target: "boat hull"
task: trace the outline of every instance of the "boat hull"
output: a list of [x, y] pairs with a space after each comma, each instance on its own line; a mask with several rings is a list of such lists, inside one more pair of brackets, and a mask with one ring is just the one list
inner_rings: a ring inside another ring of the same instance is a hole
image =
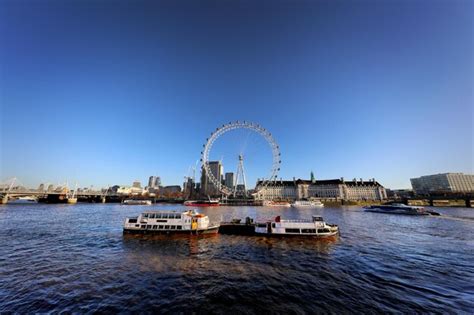
[[259, 236], [283, 238], [289, 237], [296, 238], [315, 238], [319, 239], [335, 237], [339, 234], [338, 230], [337, 232], [334, 232], [322, 235], [320, 234], [293, 234], [265, 233], [255, 233], [255, 235]]
[[296, 209], [300, 208], [302, 209], [315, 208], [321, 208], [325, 206], [323, 205], [291, 205], [292, 208], [298, 208]]
[[123, 233], [126, 234], [135, 234], [158, 235], [190, 235], [213, 234], [217, 234], [219, 230], [219, 226], [214, 226], [207, 229], [195, 230], [165, 230], [143, 229], [128, 229], [124, 228]]
[[404, 215], [419, 216], [423, 216], [430, 215], [430, 213], [426, 212], [421, 212], [415, 213], [417, 212], [409, 212], [401, 210], [400, 211], [394, 210], [373, 209], [366, 209], [365, 212], [381, 213], [390, 214]]

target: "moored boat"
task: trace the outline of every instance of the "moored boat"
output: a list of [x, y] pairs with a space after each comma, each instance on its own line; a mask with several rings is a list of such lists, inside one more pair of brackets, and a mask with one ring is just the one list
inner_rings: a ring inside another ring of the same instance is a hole
[[264, 201], [263, 204], [263, 206], [278, 207], [289, 207], [292, 205], [289, 202], [285, 201]]
[[365, 211], [368, 212], [387, 213], [391, 214], [414, 215], [440, 215], [439, 213], [432, 211], [427, 211], [424, 207], [414, 206], [409, 206], [402, 204], [392, 204], [390, 205], [376, 205], [368, 206], [364, 207]]
[[285, 237], [292, 237], [296, 236], [303, 237], [310, 237], [323, 238], [336, 236], [339, 232], [338, 225], [328, 224], [319, 216], [313, 216], [312, 219], [306, 220], [282, 220], [280, 216], [278, 216], [273, 220], [254, 223], [252, 219], [247, 218], [245, 223], [240, 223], [240, 220], [236, 220], [226, 223], [221, 223], [219, 230], [220, 233], [225, 234], [250, 235], [274, 236]]
[[200, 200], [188, 200], [183, 203], [184, 206], [195, 207], [207, 207], [218, 206], [220, 205], [220, 201], [217, 199], [210, 199], [210, 197], [207, 201], [206, 199]]
[[211, 224], [208, 216], [200, 213], [195, 210], [189, 210], [181, 212], [173, 211], [148, 211], [144, 212], [137, 217], [126, 218], [124, 225], [124, 233], [143, 234], [214, 234], [218, 232], [219, 224]]
[[317, 200], [311, 200], [313, 201], [305, 200], [297, 200], [291, 204], [291, 207], [298, 208], [310, 208], [323, 207], [324, 205], [321, 201]]
[[149, 200], [131, 199], [127, 199], [123, 201], [123, 204], [128, 205], [150, 205], [153, 203]]
[[13, 204], [24, 204], [37, 203], [38, 201], [38, 199], [33, 196], [22, 196], [24, 197], [19, 197], [15, 199], [9, 201], [8, 203]]

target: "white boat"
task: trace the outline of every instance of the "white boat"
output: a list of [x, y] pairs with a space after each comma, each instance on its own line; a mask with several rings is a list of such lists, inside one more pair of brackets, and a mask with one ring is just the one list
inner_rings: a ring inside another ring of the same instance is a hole
[[9, 200], [8, 204], [24, 204], [37, 203], [38, 201], [36, 197], [30, 196], [25, 196], [23, 197], [19, 197], [16, 199]]
[[293, 236], [322, 238], [335, 236], [340, 232], [337, 225], [326, 224], [321, 216], [314, 216], [309, 220], [282, 220], [280, 216], [278, 216], [272, 221], [267, 221], [254, 223], [252, 219], [246, 218], [245, 223], [241, 223], [240, 220], [235, 220], [220, 224], [219, 232], [223, 234], [246, 235], [259, 235], [268, 236], [289, 237]]
[[282, 220], [279, 215], [273, 221], [265, 222], [257, 222], [255, 225], [255, 234], [260, 235], [285, 236], [301, 236], [324, 237], [328, 237], [338, 235], [338, 225], [330, 225], [325, 222], [321, 216], [312, 216], [312, 220]]
[[211, 224], [208, 216], [200, 213], [195, 210], [188, 210], [183, 212], [171, 211], [147, 211], [136, 217], [126, 218], [124, 225], [124, 233], [145, 234], [210, 234], [217, 233], [219, 228], [219, 224]]
[[272, 201], [266, 200], [263, 202], [263, 206], [276, 207], [291, 207], [291, 204], [289, 202], [283, 201]]
[[127, 199], [123, 201], [123, 204], [128, 205], [150, 205], [153, 203], [149, 200], [145, 200], [133, 199]]
[[322, 207], [325, 205], [318, 200], [311, 201], [303, 200], [298, 200], [291, 204], [291, 207], [298, 208], [311, 208]]

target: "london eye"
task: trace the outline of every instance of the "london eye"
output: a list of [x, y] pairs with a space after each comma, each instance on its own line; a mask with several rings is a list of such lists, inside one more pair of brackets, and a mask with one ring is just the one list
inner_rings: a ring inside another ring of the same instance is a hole
[[[247, 144], [249, 136], [253, 136], [260, 139], [260, 143], [254, 146], [258, 150], [263, 150], [266, 143], [266, 150], [269, 151], [269, 157], [267, 163], [259, 164], [258, 168], [258, 184], [255, 188], [257, 191], [266, 187], [271, 182], [277, 179], [278, 173], [280, 169], [281, 161], [281, 156], [279, 147], [270, 132], [258, 124], [244, 121], [236, 121], [225, 124], [213, 131], [203, 146], [203, 150], [201, 156], [202, 169], [207, 179], [222, 195], [226, 196], [235, 195], [239, 180], [243, 181], [244, 188], [246, 184], [246, 175], [244, 169], [244, 159], [247, 155], [242, 151], [233, 154], [237, 160], [237, 168], [235, 185], [230, 185], [221, 178], [216, 178], [216, 175], [211, 168], [211, 158], [213, 148], [222, 141], [225, 141], [224, 136], [232, 131], [247, 131], [246, 135], [241, 134], [237, 139]], [[264, 154], [255, 154], [259, 156]]]

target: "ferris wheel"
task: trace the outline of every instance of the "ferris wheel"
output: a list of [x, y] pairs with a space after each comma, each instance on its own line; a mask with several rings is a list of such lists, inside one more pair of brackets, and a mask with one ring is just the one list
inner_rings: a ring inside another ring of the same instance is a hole
[[[246, 129], [257, 134], [263, 138], [271, 149], [272, 157], [272, 163], [268, 175], [259, 181], [259, 185], [255, 188], [259, 190], [266, 187], [271, 182], [277, 179], [278, 171], [280, 170], [281, 160], [281, 154], [278, 146], [271, 134], [266, 129], [255, 123], [240, 121], [226, 123], [215, 130], [206, 141], [206, 142], [203, 146], [203, 150], [201, 153], [201, 161], [203, 169], [205, 172], [208, 179], [222, 194], [227, 196], [236, 193], [234, 189], [223, 184], [220, 180], [215, 177], [210, 168], [209, 159], [212, 147], [219, 137], [230, 131], [240, 129]], [[242, 156], [239, 155], [240, 162], [242, 163]]]

